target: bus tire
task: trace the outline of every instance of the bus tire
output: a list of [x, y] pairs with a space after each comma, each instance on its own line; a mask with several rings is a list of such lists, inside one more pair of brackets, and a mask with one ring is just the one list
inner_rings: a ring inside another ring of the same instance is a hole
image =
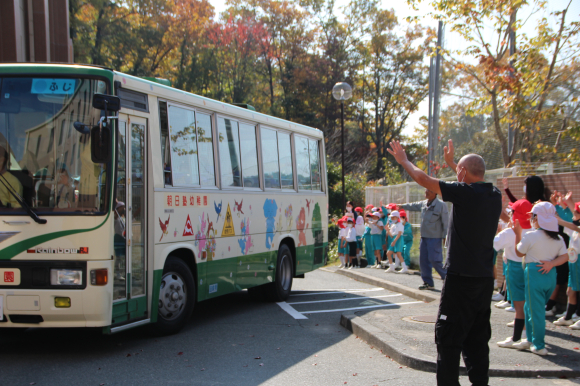
[[293, 257], [289, 247], [285, 244], [281, 244], [278, 253], [274, 282], [270, 284], [268, 294], [271, 301], [279, 302], [287, 300], [291, 291], [293, 279]]
[[169, 335], [177, 333], [183, 328], [190, 318], [193, 311], [196, 300], [196, 289], [194, 279], [190, 269], [184, 261], [174, 256], [169, 256], [166, 261], [164, 267], [160, 286], [158, 312], [157, 322], [153, 325], [155, 333], [159, 335]]

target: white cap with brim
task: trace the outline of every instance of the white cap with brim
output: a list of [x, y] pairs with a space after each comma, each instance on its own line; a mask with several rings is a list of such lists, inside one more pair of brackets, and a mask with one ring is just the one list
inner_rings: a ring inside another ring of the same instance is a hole
[[556, 216], [556, 211], [554, 205], [549, 202], [539, 202], [533, 206], [532, 210], [532, 214], [537, 215], [538, 224], [541, 229], [549, 231], [558, 232], [558, 222]]
[[379, 212], [374, 212], [371, 214], [375, 217], [379, 217], [379, 218], [381, 217], [381, 213]]
[[392, 213], [391, 211], [390, 217], [395, 217], [400, 218], [400, 213], [397, 211], [393, 211]]

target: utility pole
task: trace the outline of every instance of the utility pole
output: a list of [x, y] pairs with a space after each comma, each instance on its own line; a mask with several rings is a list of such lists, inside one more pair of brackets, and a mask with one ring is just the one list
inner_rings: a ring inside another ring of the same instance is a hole
[[[510, 31], [509, 35], [510, 47], [510, 66], [512, 70], [514, 70], [513, 63], [513, 55], [515, 54], [516, 46], [516, 37], [515, 32], [512, 27], [516, 17], [516, 12], [515, 9], [510, 18]], [[510, 160], [512, 159], [514, 146], [513, 118], [513, 114], [509, 120], [508, 127], [508, 155]], [[513, 76], [513, 73], [510, 75]]]
[[429, 91], [429, 115], [430, 119], [429, 132], [428, 159], [429, 163], [428, 168], [429, 175], [434, 175], [433, 163], [439, 159], [438, 154], [439, 121], [441, 86], [441, 77], [442, 57], [441, 52], [443, 48], [443, 22], [440, 20], [438, 27], [438, 33], [435, 63], [433, 66], [433, 59], [431, 57]]

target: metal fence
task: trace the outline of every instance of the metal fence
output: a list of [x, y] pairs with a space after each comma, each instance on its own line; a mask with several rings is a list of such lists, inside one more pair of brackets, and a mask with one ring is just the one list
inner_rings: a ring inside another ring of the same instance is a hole
[[[365, 203], [379, 206], [380, 200], [385, 205], [391, 203], [402, 204], [425, 200], [424, 192], [426, 190], [415, 182], [408, 182], [401, 184], [388, 186], [368, 187], [365, 188]], [[419, 256], [420, 224], [420, 212], [408, 212], [408, 220], [413, 226], [414, 241], [411, 256], [412, 263], [418, 266]], [[518, 167], [504, 168], [486, 171], [485, 180], [494, 184], [494, 186], [501, 177], [517, 176]], [[455, 176], [440, 179], [447, 181], [457, 180]], [[447, 203], [449, 211], [451, 211], [451, 204]]]

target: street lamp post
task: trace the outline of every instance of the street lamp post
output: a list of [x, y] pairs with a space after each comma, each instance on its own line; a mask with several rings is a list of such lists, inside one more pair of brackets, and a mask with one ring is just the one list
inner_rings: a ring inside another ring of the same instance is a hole
[[342, 209], [343, 211], [346, 205], [345, 194], [345, 178], [344, 176], [345, 170], [344, 153], [345, 155], [344, 146], [344, 101], [350, 99], [352, 95], [352, 89], [350, 85], [344, 82], [340, 82], [335, 84], [332, 91], [333, 97], [341, 102], [341, 134], [342, 166]]

